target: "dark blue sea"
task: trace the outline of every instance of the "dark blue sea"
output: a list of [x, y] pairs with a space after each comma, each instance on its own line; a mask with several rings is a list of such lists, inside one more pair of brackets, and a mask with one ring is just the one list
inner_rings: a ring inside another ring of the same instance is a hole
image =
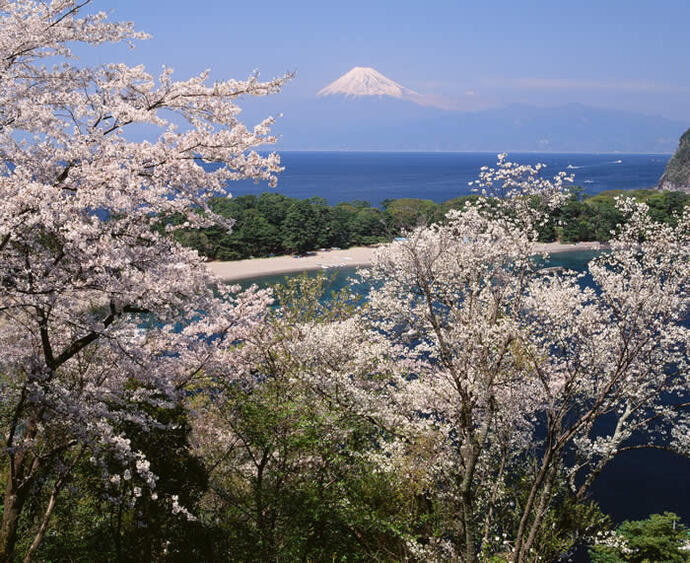
[[[456, 197], [472, 193], [468, 183], [476, 178], [481, 167], [495, 165], [497, 155], [493, 153], [400, 153], [372, 152], [281, 152], [281, 159], [285, 169], [279, 176], [276, 191], [295, 198], [324, 197], [331, 205], [342, 201], [363, 200], [378, 206], [384, 199], [401, 198], [421, 198], [441, 202]], [[561, 170], [575, 174], [574, 184], [582, 187], [586, 193], [595, 194], [603, 190], [648, 188], [656, 185], [671, 155], [607, 154], [510, 153], [508, 157], [510, 161], [528, 164], [545, 163], [547, 176], [552, 176]], [[232, 182], [228, 188], [234, 195], [257, 194], [268, 189], [265, 184], [255, 184], [251, 182]]]
[[[679, 515], [685, 523], [690, 525], [690, 460], [661, 450], [634, 450], [622, 454], [609, 464], [595, 482], [591, 490], [592, 498], [598, 502], [602, 510], [616, 522], [625, 520], [646, 518], [649, 514], [671, 511]], [[558, 266], [578, 271], [586, 270], [587, 264], [597, 253], [590, 251], [578, 251], [551, 255], [548, 266]], [[335, 290], [341, 289], [351, 283], [356, 273], [356, 268], [343, 268], [325, 273], [333, 278], [330, 289]], [[286, 278], [283, 274], [258, 278], [241, 282], [245, 287], [253, 283], [263, 287], [279, 283]], [[366, 286], [354, 286], [364, 295], [367, 290]], [[580, 553], [576, 560], [583, 561], [589, 560]], [[308, 275], [316, 275], [315, 271]]]

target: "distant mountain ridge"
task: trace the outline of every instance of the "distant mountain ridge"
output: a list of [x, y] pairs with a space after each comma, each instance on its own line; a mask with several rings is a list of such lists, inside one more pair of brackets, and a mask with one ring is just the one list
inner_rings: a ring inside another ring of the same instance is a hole
[[675, 145], [675, 138], [684, 128], [684, 124], [661, 118], [643, 115], [625, 111], [591, 107], [579, 104], [570, 104], [553, 107], [536, 107], [520, 104], [513, 104], [505, 107], [474, 112], [457, 112], [397, 128], [389, 133], [392, 138], [400, 137], [404, 131], [414, 130], [416, 135], [414, 144], [432, 146], [436, 150], [495, 150], [547, 152], [580, 152], [671, 153]]
[[659, 183], [659, 188], [663, 190], [682, 191], [686, 193], [690, 193], [690, 128], [681, 136], [677, 150], [669, 161]]
[[470, 151], [576, 152], [671, 153], [675, 150], [679, 135], [687, 128], [687, 124], [630, 112], [571, 104], [555, 107], [536, 107], [519, 104], [473, 112], [450, 111], [414, 103], [410, 99], [380, 95], [351, 97], [327, 95], [298, 104], [284, 111], [284, 117], [275, 126], [280, 135], [279, 148], [297, 150]]

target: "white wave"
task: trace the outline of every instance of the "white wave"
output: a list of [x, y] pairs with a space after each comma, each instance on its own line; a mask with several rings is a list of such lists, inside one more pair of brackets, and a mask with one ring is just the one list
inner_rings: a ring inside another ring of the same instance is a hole
[[578, 169], [582, 167], [580, 166], [575, 166], [571, 164], [568, 164], [566, 168], [569, 169]]
[[594, 181], [589, 179], [585, 180], [584, 179], [583, 183], [587, 184], [591, 184], [595, 182]]

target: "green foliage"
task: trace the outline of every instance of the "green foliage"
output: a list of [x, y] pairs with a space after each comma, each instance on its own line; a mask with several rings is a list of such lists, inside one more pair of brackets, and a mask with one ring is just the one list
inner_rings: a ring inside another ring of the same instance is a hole
[[282, 242], [279, 230], [273, 225], [255, 208], [251, 208], [246, 210], [241, 216], [241, 218], [237, 225], [239, 233], [237, 239], [239, 243], [246, 253], [253, 256], [261, 256], [280, 251]]
[[[610, 518], [603, 513], [595, 501], [576, 499], [569, 486], [565, 474], [561, 471], [554, 474], [541, 525], [535, 531], [531, 560], [554, 561], [570, 549], [578, 542], [594, 536], [599, 532], [609, 530], [611, 526]], [[503, 544], [505, 537], [509, 540], [515, 536], [521, 515], [520, 508], [525, 503], [538, 468], [532, 464], [525, 461], [514, 466], [506, 473], [502, 488], [498, 486], [492, 512], [492, 523], [490, 528], [484, 530], [485, 540], [483, 544], [485, 558], [495, 562], [511, 560], [506, 553], [512, 544]], [[477, 518], [482, 521], [486, 516], [484, 508]]]
[[350, 221], [350, 228], [352, 232], [352, 238], [356, 243], [365, 244], [373, 243], [386, 238], [388, 230], [385, 214], [378, 209], [374, 208], [361, 208]]
[[623, 221], [623, 217], [616, 207], [615, 199], [621, 196], [632, 197], [649, 205], [651, 215], [656, 221], [673, 225], [678, 215], [690, 201], [690, 193], [650, 190], [613, 190], [601, 192], [594, 196], [585, 196], [580, 188], [574, 188], [568, 201], [552, 214], [549, 222], [540, 230], [540, 241], [547, 242], [557, 240], [566, 243], [585, 241], [596, 241], [605, 242], [609, 240], [619, 224]]
[[[133, 450], [144, 452], [158, 478], [155, 489], [158, 499], [152, 499], [146, 486], [134, 472], [129, 480], [123, 478], [118, 486], [105, 486], [99, 469], [86, 459], [81, 460], [68, 488], [63, 492], [38, 555], [38, 560], [57, 561], [133, 561], [208, 560], [213, 558], [215, 528], [196, 521], [189, 521], [182, 515], [172, 513], [170, 495], [178, 495], [180, 504], [197, 514], [201, 496], [208, 486], [207, 472], [201, 459], [191, 453], [188, 446], [190, 428], [184, 408], [180, 406], [173, 409], [150, 409], [158, 425], [142, 432], [129, 427]], [[141, 487], [143, 493], [136, 503], [130, 503], [134, 487]], [[25, 540], [30, 541], [34, 535], [28, 533]], [[119, 467], [114, 461], [113, 468]]]
[[284, 282], [273, 287], [276, 303], [280, 306], [278, 314], [280, 322], [289, 326], [317, 321], [322, 322], [331, 322], [351, 317], [355, 312], [366, 306], [364, 299], [361, 295], [356, 295], [344, 289], [339, 291], [327, 292], [334, 280], [334, 276], [328, 276], [320, 271], [316, 276], [309, 276], [305, 273], [287, 278]]
[[[149, 410], [156, 423], [147, 431], [131, 432], [133, 450], [144, 452], [158, 478], [156, 489], [159, 500], [144, 495], [134, 504], [129, 503], [134, 486], [143, 486], [136, 475], [114, 487], [105, 486], [99, 469], [83, 458], [61, 498], [37, 558], [49, 561], [200, 561], [380, 561], [409, 560], [408, 542], [420, 537], [447, 540], [458, 535], [452, 497], [438, 490], [435, 481], [416, 477], [417, 464], [383, 470], [370, 459], [385, 432], [375, 422], [353, 414], [329, 397], [317, 395], [302, 375], [310, 361], [291, 352], [290, 340], [302, 338], [304, 328], [348, 319], [365, 304], [347, 289], [328, 295], [329, 277], [322, 275], [293, 277], [274, 289], [278, 307], [270, 313], [269, 327], [251, 340], [262, 351], [247, 379], [206, 382], [190, 391], [189, 406], [203, 420], [202, 429], [211, 428], [228, 437], [191, 452], [190, 428], [185, 407]], [[610, 522], [593, 502], [575, 500], [563, 474], [555, 473], [545, 506], [543, 521], [535, 531], [534, 560], [552, 561], [579, 541], [595, 536], [597, 531], [610, 529]], [[537, 468], [526, 460], [507, 467], [489, 498], [481, 499], [475, 518], [479, 525], [476, 543], [483, 546], [482, 561], [507, 561], [520, 514]], [[593, 550], [594, 561], [687, 561], [679, 548], [688, 533], [673, 514], [653, 515], [648, 521], [624, 523], [618, 531], [637, 558], [600, 546]], [[22, 551], [33, 536], [46, 493], [37, 490], [34, 514], [29, 510], [22, 526]], [[173, 493], [199, 520], [193, 521], [172, 513], [169, 498]], [[420, 441], [418, 453], [423, 456], [426, 445]]]
[[682, 562], [690, 561], [690, 552], [686, 547], [690, 542], [690, 535], [687, 527], [682, 524], [679, 517], [669, 511], [662, 514], [653, 514], [644, 520], [623, 522], [616, 531], [615, 535], [611, 537], [605, 542], [590, 548], [590, 557], [594, 563], [633, 562], [637, 563]]
[[[233, 198], [213, 198], [209, 206], [216, 213], [235, 222], [231, 233], [220, 227], [176, 230], [174, 235], [177, 241], [184, 245], [195, 249], [201, 254], [211, 259], [230, 260], [290, 253], [303, 253], [323, 247], [346, 247], [363, 244], [367, 245], [392, 240], [389, 215], [365, 201], [344, 202], [329, 207], [324, 199], [316, 197], [300, 200], [276, 193], [266, 192], [257, 197], [252, 195]], [[162, 234], [164, 224], [181, 225], [184, 221], [184, 217], [176, 215], [165, 218], [157, 228]]]
[[292, 204], [292, 199], [279, 193], [269, 192], [263, 192], [258, 199], [256, 209], [270, 224], [277, 227], [282, 224], [288, 210]]
[[407, 198], [388, 200], [385, 210], [390, 222], [391, 227], [397, 232], [405, 230], [409, 230], [420, 225], [427, 225], [441, 220], [443, 216], [438, 205], [431, 200], [427, 200]]
[[481, 197], [476, 194], [471, 194], [473, 195], [462, 196], [448, 200], [440, 204], [441, 208], [441, 212], [444, 216], [450, 209], [462, 210], [468, 203], [474, 203]]
[[286, 285], [276, 287], [278, 302], [285, 306], [274, 312], [270, 334], [261, 345], [263, 361], [258, 365], [252, 379], [240, 385], [231, 383], [217, 393], [204, 396], [214, 404], [201, 407], [214, 414], [215, 427], [228, 427], [238, 439], [234, 447], [222, 453], [214, 465], [209, 489], [205, 497], [206, 520], [218, 523], [220, 532], [217, 547], [233, 559], [252, 561], [403, 560], [405, 553], [404, 539], [414, 528], [418, 515], [404, 479], [376, 470], [365, 454], [373, 448], [372, 435], [378, 431], [372, 423], [361, 417], [349, 416], [329, 400], [312, 394], [297, 378], [303, 359], [292, 356], [285, 342], [300, 337], [298, 326], [347, 319], [358, 305], [349, 292], [343, 291], [326, 300], [327, 278], [322, 275], [315, 278], [304, 276], [291, 279]]
[[299, 201], [295, 201], [288, 210], [285, 218], [282, 224], [283, 245], [290, 251], [300, 253], [316, 248], [321, 230], [320, 215], [306, 199]]
[[[462, 210], [468, 202], [476, 201], [477, 195], [462, 196], [438, 204], [428, 200], [406, 198], [384, 200], [381, 210], [365, 201], [342, 202], [330, 207], [322, 197], [300, 200], [272, 192], [266, 192], [259, 196], [247, 195], [234, 198], [214, 198], [210, 204], [214, 212], [236, 222], [231, 233], [220, 227], [214, 227], [198, 230], [177, 230], [174, 235], [181, 244], [193, 248], [210, 259], [227, 260], [292, 253], [302, 253], [324, 247], [348, 247], [354, 245], [370, 245], [389, 241], [403, 232], [419, 225], [442, 221], [448, 211], [452, 209]], [[651, 190], [614, 190], [602, 192], [592, 197], [584, 195], [581, 188], [573, 188], [571, 197], [562, 208], [552, 213], [550, 220], [540, 228], [539, 241], [546, 242], [608, 241], [623, 218], [615, 205], [615, 198], [622, 195], [633, 197], [648, 204], [653, 218], [662, 223], [674, 224], [676, 217], [690, 201], [690, 193]], [[173, 225], [180, 225], [185, 221], [183, 216], [170, 216], [163, 221]]]
[[[319, 409], [289, 386], [286, 380], [267, 371], [265, 383], [251, 391], [237, 387], [222, 408], [236, 433], [242, 437], [242, 444], [215, 472], [206, 505], [212, 508], [209, 516], [220, 523], [225, 553], [242, 553], [247, 560], [282, 561], [305, 560], [330, 560], [343, 557], [365, 559], [368, 549], [360, 545], [361, 540], [370, 543], [373, 549], [399, 550], [394, 530], [402, 516], [400, 490], [396, 491], [387, 477], [377, 473], [357, 456], [367, 445], [368, 428], [355, 421], [342, 421]], [[331, 442], [326, 437], [344, 423], [350, 432], [346, 442]]]

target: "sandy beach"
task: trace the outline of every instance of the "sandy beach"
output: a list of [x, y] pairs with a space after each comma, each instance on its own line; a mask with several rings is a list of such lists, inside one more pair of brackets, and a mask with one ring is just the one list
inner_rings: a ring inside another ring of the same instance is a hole
[[[376, 248], [372, 247], [353, 247], [348, 249], [318, 251], [306, 256], [296, 257], [291, 255], [233, 261], [219, 261], [207, 263], [210, 270], [221, 279], [225, 281], [235, 281], [270, 275], [286, 274], [306, 271], [323, 270], [342, 267], [364, 267], [370, 265]], [[537, 244], [537, 251], [553, 253], [587, 250], [595, 250], [602, 247], [601, 243], [591, 242], [583, 242], [575, 244], [545, 243]]]

